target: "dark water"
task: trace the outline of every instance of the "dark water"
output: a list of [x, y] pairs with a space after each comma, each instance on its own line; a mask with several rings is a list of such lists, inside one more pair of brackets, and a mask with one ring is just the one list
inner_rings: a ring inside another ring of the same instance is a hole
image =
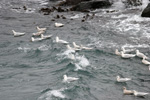
[[[89, 19], [84, 22], [81, 22], [82, 18], [87, 13], [73, 12], [59, 13], [55, 12], [45, 16], [37, 11], [42, 7], [55, 4], [55, 2], [51, 2], [36, 0], [1, 0], [0, 11], [0, 75], [0, 100], [144, 100], [150, 100], [150, 94], [144, 98], [136, 97], [132, 95], [123, 95], [122, 88], [124, 86], [131, 90], [136, 90], [142, 92], [150, 92], [150, 72], [147, 66], [142, 64], [141, 59], [137, 57], [129, 59], [124, 59], [114, 54], [115, 48], [119, 49], [123, 46], [130, 48], [134, 48], [138, 49], [149, 57], [150, 55], [150, 19], [146, 18], [141, 18], [140, 15], [142, 11], [140, 7], [125, 9], [122, 8], [118, 2], [112, 7], [108, 9], [98, 9], [92, 12], [96, 13], [94, 19]], [[93, 50], [82, 50], [75, 53], [75, 60], [71, 60], [65, 45], [55, 43], [55, 37], [58, 36], [62, 39], [67, 40], [72, 47], [72, 41], [93, 48]], [[52, 34], [54, 36], [50, 39], [36, 42], [30, 42], [32, 34], [37, 31], [35, 26], [45, 27], [47, 28], [46, 35]], [[62, 82], [64, 74], [74, 77], [78, 77], [80, 80], [69, 83]], [[132, 78], [132, 81], [121, 83], [116, 82], [116, 75], [123, 77], [128, 77]], [[14, 37], [11, 29], [21, 32], [26, 32], [26, 35], [19, 37]], [[56, 14], [63, 15], [68, 19], [56, 19], [55, 21], [51, 21]], [[56, 21], [65, 24], [64, 27], [57, 28], [53, 25]], [[108, 10], [116, 9], [116, 11], [112, 13], [105, 13], [108, 11]], [[27, 6], [27, 11], [23, 10], [23, 5]], [[75, 19], [70, 20], [72, 16]]]

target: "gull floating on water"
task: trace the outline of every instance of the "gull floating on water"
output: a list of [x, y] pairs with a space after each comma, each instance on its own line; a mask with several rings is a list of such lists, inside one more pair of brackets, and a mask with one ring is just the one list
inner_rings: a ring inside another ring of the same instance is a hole
[[142, 62], [143, 64], [150, 65], [150, 62], [146, 60], [145, 59], [147, 58], [143, 57]]
[[36, 38], [36, 39], [33, 37], [31, 37], [31, 41], [33, 42], [36, 41], [40, 41], [44, 39], [42, 38]]
[[81, 49], [89, 50], [93, 49], [93, 48], [82, 46], [84, 45], [81, 45]]
[[37, 33], [33, 33], [33, 36], [39, 36], [45, 32], [46, 31], [38, 31]]
[[67, 75], [63, 75], [63, 79], [64, 77], [63, 81], [66, 82], [70, 83], [70, 82], [78, 80], [80, 78], [71, 77], [67, 77]]
[[46, 31], [47, 28], [39, 28], [37, 25], [37, 30], [40, 31]]
[[55, 23], [56, 28], [57, 27], [61, 27], [65, 25], [61, 23], [60, 23]]
[[75, 48], [82, 48], [74, 42], [72, 43], [74, 47]]
[[148, 59], [148, 57], [142, 53], [140, 52], [138, 51], [140, 50], [136, 50], [136, 55], [141, 58], [142, 58], [146, 57], [144, 58]]
[[120, 48], [122, 49], [123, 53], [127, 53], [137, 50], [135, 49], [125, 49], [125, 47]]
[[45, 35], [41, 34], [41, 38], [45, 39], [50, 38], [53, 36], [51, 35]]
[[130, 95], [134, 93], [133, 90], [127, 90], [126, 87], [123, 87], [123, 93], [126, 95]]
[[12, 31], [15, 37], [16, 36], [22, 36], [26, 34], [21, 32], [17, 32], [13, 30]]
[[67, 44], [70, 43], [64, 40], [60, 40], [59, 37], [56, 37], [56, 42], [59, 43]]
[[121, 57], [124, 58], [131, 58], [137, 56], [134, 54], [124, 54], [123, 50], [122, 52], [121, 50]]
[[69, 44], [67, 45], [66, 46], [68, 50], [73, 50], [77, 51], [81, 50], [81, 49], [69, 47], [71, 46]]
[[145, 96], [149, 94], [150, 93], [140, 92], [133, 90], [133, 94], [136, 96]]
[[118, 51], [118, 49], [116, 49], [115, 52], [116, 55], [121, 56], [121, 52]]
[[131, 78], [120, 78], [120, 76], [115, 77], [117, 78], [117, 82], [125, 82], [131, 80]]

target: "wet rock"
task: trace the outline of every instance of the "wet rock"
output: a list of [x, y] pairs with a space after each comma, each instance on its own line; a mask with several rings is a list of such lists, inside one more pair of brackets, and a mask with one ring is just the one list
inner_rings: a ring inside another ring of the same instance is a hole
[[41, 8], [40, 11], [41, 12], [45, 13], [43, 14], [45, 15], [49, 15], [52, 10], [49, 8]]
[[150, 2], [145, 9], [143, 11], [141, 15], [143, 17], [150, 17]]
[[75, 5], [82, 2], [87, 1], [93, 1], [91, 0], [68, 0], [60, 2], [56, 5], [58, 6], [69, 5]]
[[24, 8], [22, 9], [27, 10], [27, 7], [25, 6], [22, 7]]
[[82, 2], [74, 6], [69, 10], [73, 11], [77, 11], [88, 12], [89, 9], [94, 9], [106, 7], [110, 7], [112, 3], [109, 2], [109, 0], [98, 0], [94, 1]]
[[137, 6], [142, 5], [142, 0], [122, 0], [122, 2], [127, 6], [125, 7], [132, 6]]
[[65, 10], [60, 7], [58, 7], [57, 11], [60, 12], [64, 12]]

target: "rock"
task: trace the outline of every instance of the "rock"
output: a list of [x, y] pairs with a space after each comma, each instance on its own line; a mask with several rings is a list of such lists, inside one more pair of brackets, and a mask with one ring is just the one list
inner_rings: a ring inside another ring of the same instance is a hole
[[94, 9], [106, 7], [110, 7], [111, 6], [111, 2], [110, 4], [109, 0], [98, 0], [94, 1], [82, 2], [76, 5], [69, 9], [72, 11], [80, 11], [85, 12], [86, 10], [86, 12], [90, 9]]
[[150, 17], [150, 2], [145, 9], [143, 11], [141, 15], [143, 17]]
[[142, 0], [122, 0], [122, 2], [127, 6], [125, 7], [132, 6], [137, 6], [142, 5]]
[[75, 5], [82, 2], [87, 1], [92, 1], [90, 0], [66, 0], [66, 4], [69, 5]]
[[88, 1], [92, 1], [90, 0], [65, 0], [67, 1], [62, 1], [57, 4], [57, 6], [70, 5], [75, 5], [81, 2]]

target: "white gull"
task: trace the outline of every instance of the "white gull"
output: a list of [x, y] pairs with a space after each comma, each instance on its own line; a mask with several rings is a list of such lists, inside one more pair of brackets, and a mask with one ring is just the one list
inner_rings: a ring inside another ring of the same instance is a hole
[[93, 49], [93, 48], [82, 46], [84, 45], [81, 45], [81, 49], [89, 50]]
[[71, 46], [69, 44], [67, 45], [66, 46], [68, 50], [73, 50], [77, 51], [81, 50], [81, 49], [69, 47]]
[[121, 50], [121, 57], [124, 58], [131, 58], [137, 56], [134, 54], [124, 54], [123, 50], [122, 52]]
[[142, 53], [140, 52], [138, 51], [140, 50], [136, 50], [136, 55], [141, 58], [146, 57], [144, 58], [148, 59], [148, 57]]
[[33, 36], [39, 36], [45, 32], [46, 31], [38, 31], [37, 33], [33, 33]]
[[145, 96], [149, 94], [150, 93], [140, 92], [133, 90], [134, 94], [134, 96]]
[[125, 47], [123, 47], [121, 48], [124, 53], [128, 53], [136, 50], [137, 49], [125, 49]]
[[150, 62], [146, 60], [145, 59], [147, 58], [143, 57], [142, 62], [143, 64], [150, 65]]
[[15, 37], [16, 36], [22, 36], [26, 34], [21, 32], [17, 32], [13, 30], [12, 31]]
[[131, 78], [120, 78], [120, 76], [115, 77], [117, 78], [117, 82], [125, 82], [131, 80]]
[[41, 34], [41, 38], [45, 39], [50, 38], [53, 36], [51, 35], [45, 35]]
[[60, 23], [55, 23], [56, 28], [57, 27], [61, 27], [65, 25], [61, 23]]
[[47, 28], [39, 28], [37, 25], [37, 30], [40, 31], [46, 31]]
[[127, 90], [126, 87], [123, 87], [123, 92], [125, 95], [129, 95], [134, 93], [133, 90]]
[[44, 39], [42, 38], [36, 38], [36, 39], [33, 37], [31, 37], [31, 41], [33, 42], [36, 41], [40, 41]]
[[121, 56], [121, 52], [118, 51], [118, 49], [116, 49], [115, 52], [116, 55]]
[[71, 77], [67, 77], [67, 75], [63, 75], [63, 79], [64, 77], [63, 82], [67, 82], [70, 83], [70, 82], [78, 80], [80, 78]]
[[75, 48], [82, 48], [74, 42], [72, 43], [74, 47]]
[[60, 40], [59, 37], [56, 37], [56, 42], [59, 43], [67, 44], [70, 43], [64, 40]]

